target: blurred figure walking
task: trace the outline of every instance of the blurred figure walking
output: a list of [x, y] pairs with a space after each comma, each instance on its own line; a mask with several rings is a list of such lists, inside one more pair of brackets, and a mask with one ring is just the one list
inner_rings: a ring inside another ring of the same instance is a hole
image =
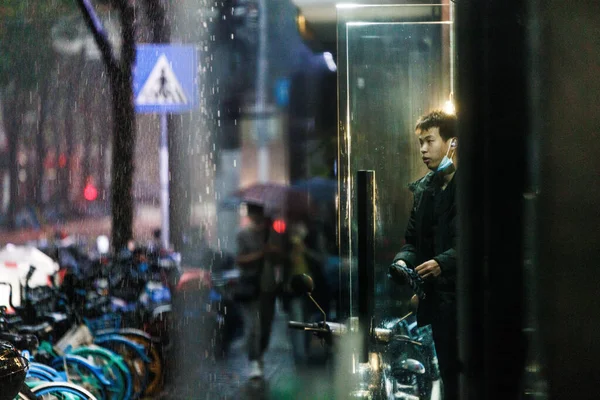
[[247, 211], [250, 223], [237, 234], [237, 253], [236, 262], [240, 269], [241, 274], [236, 295], [236, 299], [244, 304], [244, 325], [247, 329], [246, 334], [249, 363], [249, 379], [262, 379], [264, 366], [263, 355], [268, 346], [270, 339], [272, 322], [274, 317], [277, 286], [273, 261], [275, 249], [270, 240], [271, 234], [271, 227], [270, 220], [265, 216], [264, 209], [261, 205], [246, 203]]

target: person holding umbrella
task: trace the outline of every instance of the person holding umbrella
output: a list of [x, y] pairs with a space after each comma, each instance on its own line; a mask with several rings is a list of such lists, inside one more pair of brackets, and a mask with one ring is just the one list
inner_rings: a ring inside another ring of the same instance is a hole
[[240, 230], [237, 236], [237, 249], [236, 262], [240, 269], [241, 273], [239, 288], [235, 298], [243, 304], [249, 365], [249, 379], [262, 379], [264, 366], [263, 356], [269, 344], [275, 308], [277, 289], [274, 266], [276, 249], [272, 244], [270, 219], [265, 215], [264, 207], [260, 204], [252, 203], [246, 203], [247, 215], [249, 219], [249, 224]]

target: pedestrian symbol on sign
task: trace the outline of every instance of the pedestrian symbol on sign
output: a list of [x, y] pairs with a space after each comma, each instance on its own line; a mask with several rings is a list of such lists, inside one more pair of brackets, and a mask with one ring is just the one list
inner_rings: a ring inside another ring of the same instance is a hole
[[166, 56], [163, 53], [158, 59], [155, 65], [143, 86], [136, 99], [136, 104], [142, 105], [151, 104], [179, 104], [183, 105], [188, 103], [188, 99], [180, 83], [175, 75], [171, 66]]

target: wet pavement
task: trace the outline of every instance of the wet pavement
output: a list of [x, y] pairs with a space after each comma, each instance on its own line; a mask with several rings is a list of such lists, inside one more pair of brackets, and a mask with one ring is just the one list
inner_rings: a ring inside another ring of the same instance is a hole
[[[163, 400], [244, 399], [326, 399], [331, 397], [326, 394], [327, 390], [323, 390], [320, 394], [311, 392], [309, 388], [319, 388], [309, 377], [314, 374], [299, 370], [295, 365], [287, 329], [287, 315], [279, 309], [274, 319], [272, 335], [269, 347], [265, 355], [264, 380], [249, 380], [247, 376], [248, 361], [243, 338], [236, 340], [232, 345], [229, 353], [225, 360], [203, 360], [202, 355], [195, 354], [189, 356], [201, 360], [187, 370], [176, 373], [172, 383], [167, 385], [161, 395], [154, 398]], [[320, 367], [315, 366], [311, 371], [316, 372]], [[307, 386], [309, 378], [313, 383]], [[327, 379], [320, 384], [327, 385]]]

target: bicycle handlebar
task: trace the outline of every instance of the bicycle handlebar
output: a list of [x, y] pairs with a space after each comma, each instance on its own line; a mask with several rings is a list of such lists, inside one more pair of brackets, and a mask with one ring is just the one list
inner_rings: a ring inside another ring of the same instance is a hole
[[0, 285], [4, 285], [9, 287], [9, 291], [8, 302], [10, 306], [12, 309], [16, 309], [12, 301], [13, 289], [11, 284], [7, 282], [0, 282]]
[[289, 321], [288, 324], [289, 327], [294, 329], [307, 330], [318, 330], [322, 329], [327, 330], [326, 328], [322, 328], [320, 323], [308, 323], [296, 321]]
[[288, 327], [294, 329], [298, 329], [307, 331], [311, 331], [317, 333], [326, 334], [324, 333], [330, 334], [334, 336], [339, 336], [345, 333], [347, 330], [346, 326], [343, 324], [331, 322], [321, 322], [309, 323], [294, 321], [288, 321]]
[[32, 265], [31, 264], [26, 276], [25, 280], [27, 288], [29, 286], [29, 282], [31, 279], [31, 278], [35, 272], [36, 271], [36, 267]]
[[[329, 334], [333, 336], [339, 336], [344, 334], [347, 330], [346, 326], [340, 323], [326, 322], [324, 327], [323, 322], [310, 323], [295, 321], [288, 321], [288, 327], [290, 328], [313, 332], [317, 334]], [[382, 328], [374, 328], [372, 333], [374, 341], [381, 343], [388, 343], [394, 340], [406, 342], [422, 347], [422, 343], [407, 336], [403, 335], [394, 334], [393, 330]]]

